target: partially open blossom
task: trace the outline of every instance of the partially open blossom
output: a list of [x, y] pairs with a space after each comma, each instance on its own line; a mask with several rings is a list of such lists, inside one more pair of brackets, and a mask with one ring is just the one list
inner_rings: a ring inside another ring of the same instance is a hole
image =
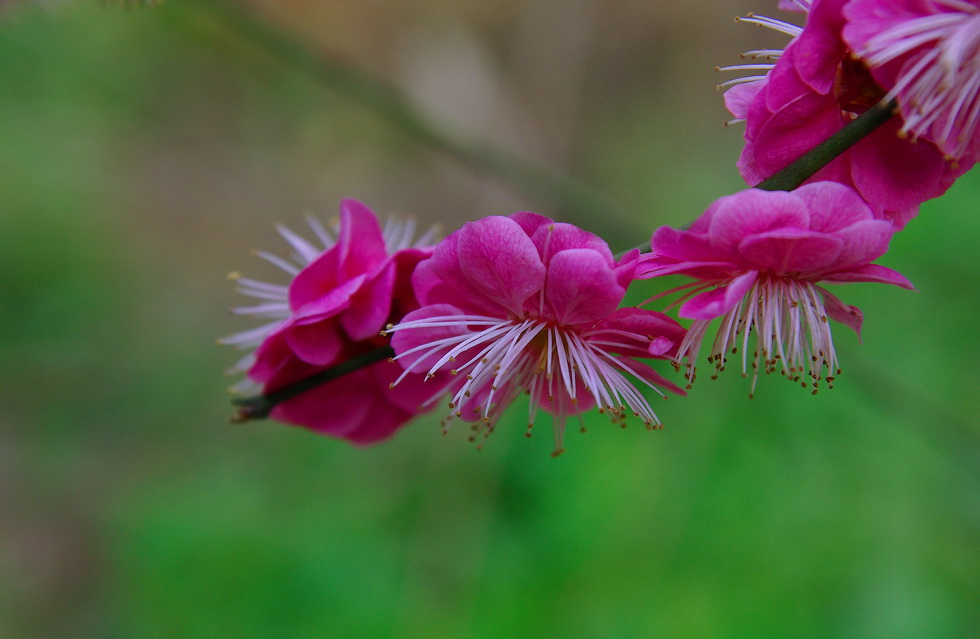
[[888, 98], [897, 98], [903, 121], [901, 133], [934, 143], [953, 161], [975, 162], [980, 150], [980, 0], [851, 0], [844, 9], [845, 24], [842, 37], [853, 52], [868, 65], [875, 80], [888, 91]]
[[[839, 369], [828, 318], [845, 324], [860, 334], [862, 315], [858, 308], [846, 305], [819, 284], [823, 283], [881, 282], [912, 290], [912, 284], [896, 271], [871, 263], [885, 252], [896, 229], [890, 222], [878, 219], [855, 191], [835, 182], [817, 182], [790, 192], [751, 189], [718, 199], [685, 231], [662, 226], [652, 235], [652, 253], [643, 256], [637, 270], [638, 279], [677, 274], [693, 277], [695, 281], [672, 291], [685, 290], [678, 315], [694, 321], [678, 350], [677, 361], [685, 360], [689, 382], [694, 380], [696, 361], [712, 320], [721, 318], [719, 329], [710, 345], [709, 361], [718, 372], [725, 368], [729, 355], [740, 355], [743, 374], [752, 369], [752, 393], [761, 369], [770, 374], [778, 370], [794, 381], [816, 388], [823, 378], [831, 385]], [[750, 355], [750, 335], [755, 349]]]
[[619, 424], [631, 413], [652, 429], [662, 424], [647, 400], [625, 373], [662, 395], [656, 386], [683, 392], [638, 358], [672, 358], [685, 332], [681, 326], [661, 313], [634, 308], [618, 308], [634, 273], [639, 251], [633, 251], [617, 262], [603, 240], [572, 225], [554, 222], [544, 216], [523, 212], [507, 217], [493, 216], [469, 223], [438, 245], [431, 259], [419, 264], [413, 281], [421, 306], [385, 332], [393, 332], [392, 345], [407, 377], [417, 372], [432, 375], [444, 370], [456, 375], [448, 418], [473, 422], [474, 436], [491, 434], [502, 411], [522, 392], [530, 396], [528, 435], [539, 409], [552, 414], [557, 454], [561, 452], [566, 419], [597, 406]]
[[[783, 8], [794, 8], [808, 14], [803, 28], [778, 20], [753, 15], [743, 19], [787, 33], [793, 38], [784, 51], [748, 52], [761, 59], [758, 64], [731, 66], [722, 70], [755, 71], [759, 73], [729, 82], [735, 84], [725, 94], [726, 105], [737, 120], [746, 121], [745, 145], [737, 166], [748, 184], [757, 185], [824, 141], [888, 94], [864, 61], [854, 58], [859, 53], [849, 48], [843, 37], [846, 0], [780, 3]], [[901, 227], [917, 214], [919, 203], [943, 194], [955, 179], [971, 166], [975, 158], [963, 156], [955, 163], [925, 134], [917, 144], [902, 131], [919, 131], [898, 117], [887, 122], [815, 174], [809, 181], [831, 180], [854, 187], [879, 216], [892, 220]], [[919, 53], [938, 44], [934, 42], [922, 42]], [[882, 79], [895, 67], [881, 68]], [[896, 4], [930, 4], [913, 0]], [[961, 0], [946, 0], [951, 3], [964, 4]], [[970, 89], [955, 92], [959, 97]]]
[[[316, 239], [313, 243], [282, 226], [278, 230], [294, 251], [288, 259], [262, 252], [258, 255], [285, 271], [292, 278], [288, 285], [262, 282], [234, 275], [242, 293], [260, 301], [257, 305], [236, 308], [234, 312], [272, 321], [223, 339], [219, 341], [250, 351], [233, 370], [247, 373], [247, 379], [235, 389], [241, 392], [258, 388], [266, 395], [387, 344], [377, 333], [389, 322], [398, 320], [418, 306], [409, 280], [417, 264], [432, 254], [432, 232], [414, 241], [414, 223], [389, 222], [383, 232], [374, 214], [360, 202], [343, 200], [339, 220], [332, 232], [311, 217], [308, 224]], [[389, 387], [402, 371], [398, 366], [383, 360], [321, 385], [277, 405], [270, 416], [360, 445], [372, 444], [387, 438], [429, 406], [422, 406], [442, 389], [438, 384], [421, 385], [422, 376], [409, 375], [394, 392]]]

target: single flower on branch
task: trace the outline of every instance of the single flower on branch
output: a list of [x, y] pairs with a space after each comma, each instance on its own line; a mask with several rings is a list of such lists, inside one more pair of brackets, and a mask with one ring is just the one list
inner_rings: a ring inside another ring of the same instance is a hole
[[[316, 240], [312, 242], [281, 226], [278, 231], [293, 249], [288, 259], [263, 252], [258, 254], [290, 275], [289, 285], [267, 283], [235, 275], [241, 293], [260, 301], [256, 305], [237, 308], [234, 312], [272, 321], [219, 341], [250, 351], [232, 370], [247, 373], [247, 378], [233, 389], [239, 392], [261, 390], [261, 396], [240, 402], [239, 421], [265, 416], [266, 411], [276, 419], [365, 446], [388, 438], [413, 418], [433, 407], [429, 402], [443, 390], [437, 381], [423, 385], [423, 376], [407, 375], [396, 390], [388, 387], [403, 371], [386, 360], [389, 351], [383, 350], [380, 357], [371, 356], [388, 345], [377, 333], [386, 325], [418, 307], [409, 279], [418, 263], [432, 254], [435, 237], [432, 231], [415, 240], [413, 222], [389, 222], [383, 231], [373, 213], [359, 201], [343, 200], [339, 220], [331, 231], [311, 217], [308, 224]], [[289, 397], [288, 389], [349, 362], [370, 362]], [[286, 391], [287, 398], [271, 402], [264, 401]]]
[[[696, 280], [669, 292], [685, 291], [679, 301], [679, 316], [694, 320], [677, 353], [675, 362], [686, 366], [689, 385], [694, 381], [700, 349], [710, 340], [708, 360], [717, 373], [725, 369], [729, 356], [740, 358], [743, 375], [752, 374], [750, 396], [754, 392], [760, 371], [781, 373], [815, 392], [822, 380], [831, 386], [840, 369], [828, 318], [847, 325], [860, 335], [862, 314], [856, 307], [846, 305], [820, 283], [877, 282], [913, 289], [912, 285], [902, 274], [871, 262], [885, 253], [896, 227], [878, 218], [853, 189], [835, 182], [816, 182], [790, 192], [751, 189], [718, 199], [686, 231], [663, 226], [652, 235], [652, 253], [643, 255], [636, 272], [639, 279], [681, 274]], [[707, 335], [713, 320], [722, 318], [714, 339]]]
[[446, 427], [455, 418], [473, 423], [473, 438], [490, 436], [503, 410], [521, 393], [529, 395], [528, 436], [540, 409], [553, 416], [556, 455], [562, 452], [567, 419], [596, 407], [622, 426], [628, 416], [636, 416], [650, 429], [662, 424], [645, 396], [629, 377], [664, 397], [658, 387], [683, 394], [682, 390], [640, 360], [648, 358], [669, 359], [675, 356], [685, 329], [662, 313], [635, 308], [619, 308], [636, 267], [639, 251], [632, 251], [617, 262], [603, 239], [569, 224], [558, 223], [539, 215], [523, 212], [506, 217], [494, 216], [471, 222], [439, 244], [432, 257], [418, 266], [413, 280], [421, 307], [386, 330], [404, 372], [394, 386], [395, 390], [414, 374], [432, 376], [447, 372], [455, 376]]

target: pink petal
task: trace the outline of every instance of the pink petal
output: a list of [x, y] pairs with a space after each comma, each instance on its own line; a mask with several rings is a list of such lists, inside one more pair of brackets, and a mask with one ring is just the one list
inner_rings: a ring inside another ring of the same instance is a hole
[[339, 268], [345, 279], [371, 270], [388, 257], [381, 229], [377, 219], [370, 209], [356, 200], [346, 199], [341, 202], [340, 213], [340, 226], [336, 245], [339, 250]]
[[867, 202], [852, 188], [846, 185], [830, 181], [821, 181], [804, 185], [792, 192], [807, 205], [810, 216], [810, 230], [820, 232], [833, 232], [861, 221], [873, 219], [873, 214]]
[[919, 206], [913, 207], [915, 208], [899, 211], [882, 211], [875, 215], [890, 221], [894, 226], [896, 230], [901, 230], [913, 219], [919, 214]]
[[834, 265], [844, 245], [844, 241], [833, 235], [791, 229], [783, 231], [774, 231], [748, 236], [739, 245], [739, 251], [746, 261], [763, 270], [771, 271], [779, 276], [791, 273], [805, 273]]
[[651, 341], [648, 350], [648, 354], [654, 357], [662, 357], [667, 353], [675, 346], [675, 342], [663, 336], [658, 336]]
[[615, 311], [625, 294], [625, 289], [617, 283], [615, 273], [607, 257], [592, 249], [576, 248], [561, 251], [554, 255], [549, 266], [545, 292], [545, 297], [556, 321], [562, 325], [576, 324], [597, 321]]
[[897, 137], [900, 121], [889, 122], [851, 148], [852, 175], [854, 183], [865, 199], [878, 204], [885, 209], [898, 211], [913, 208], [923, 201], [941, 195], [948, 186], [942, 182], [945, 168], [945, 161], [941, 152], [932, 144], [923, 140], [916, 143]]
[[460, 270], [468, 281], [471, 289], [498, 303], [515, 316], [522, 316], [524, 301], [544, 287], [546, 269], [534, 244], [517, 223], [505, 217], [491, 216], [477, 221], [468, 223], [460, 230], [457, 248]]
[[848, 270], [857, 266], [868, 264], [882, 255], [887, 251], [889, 243], [896, 229], [891, 222], [884, 220], [866, 220], [849, 226], [838, 231], [835, 235], [843, 240], [844, 246], [838, 259], [834, 269]]
[[326, 320], [318, 323], [302, 325], [293, 325], [286, 328], [284, 332], [287, 343], [298, 358], [312, 365], [325, 366], [333, 364], [345, 345], [349, 343], [335, 321]]
[[807, 19], [806, 29], [788, 48], [787, 52], [794, 56], [794, 65], [803, 80], [817, 93], [828, 94], [833, 89], [837, 67], [846, 52], [846, 48], [841, 39], [841, 34], [844, 24], [842, 9], [848, 0], [819, 0], [814, 2]]
[[842, 127], [840, 110], [834, 97], [811, 93], [804, 93], [783, 101], [768, 119], [761, 120], [752, 144], [752, 158], [759, 172], [765, 177], [769, 177], [784, 168], [838, 131]]
[[724, 93], [723, 97], [725, 105], [729, 112], [737, 119], [746, 119], [750, 104], [765, 84], [765, 80], [758, 80], [760, 81], [746, 82], [734, 85]]
[[432, 256], [433, 249], [407, 249], [398, 251], [392, 256], [395, 267], [395, 275], [392, 293], [392, 311], [393, 319], [400, 321], [403, 315], [420, 307], [412, 284], [414, 273], [420, 263]]
[[711, 222], [719, 206], [721, 198], [712, 202], [703, 213], [688, 226], [686, 230], [687, 232], [698, 235], [705, 235], [709, 233]]
[[286, 341], [283, 331], [278, 331], [265, 339], [256, 350], [254, 355], [255, 360], [248, 372], [248, 377], [256, 382], [267, 384], [277, 377], [283, 375], [284, 369], [295, 363], [296, 358]]
[[361, 369], [316, 387], [278, 405], [271, 414], [275, 419], [294, 424], [334, 437], [342, 438], [366, 423], [374, 398], [365, 395], [364, 388], [370, 388], [371, 376], [367, 370]]
[[849, 327], [854, 330], [860, 341], [861, 337], [861, 330], [863, 319], [863, 314], [858, 307], [846, 305], [828, 291], [819, 286], [818, 288], [824, 300], [825, 307], [828, 317]]
[[344, 438], [355, 446], [364, 447], [380, 443], [389, 439], [403, 427], [409, 424], [419, 413], [405, 412], [394, 406], [383, 401], [372, 402], [368, 413], [356, 429], [348, 433]]
[[506, 314], [507, 310], [496, 301], [489, 298], [482, 292], [475, 289], [461, 271], [459, 262], [458, 247], [460, 232], [457, 231], [446, 238], [436, 246], [431, 258], [421, 261], [416, 268], [412, 276], [412, 284], [419, 303], [423, 305], [440, 304], [451, 304], [462, 309], [497, 316]]
[[674, 262], [653, 257], [651, 258], [643, 259], [637, 268], [635, 279], [646, 279], [675, 274], [682, 274], [699, 279], [712, 280], [726, 279], [744, 270], [744, 266], [731, 262]]
[[773, 192], [756, 189], [749, 189], [719, 199], [719, 204], [711, 223], [710, 234], [710, 242], [715, 251], [715, 260], [729, 260], [738, 255], [738, 246], [746, 236], [773, 230], [793, 228], [802, 229], [809, 229], [809, 215], [804, 203], [793, 194], [780, 191]]
[[556, 253], [570, 249], [590, 249], [606, 258], [611, 267], [615, 262], [612, 253], [604, 240], [597, 236], [570, 224], [562, 223], [539, 226], [531, 238], [543, 262], [546, 266]]
[[349, 308], [340, 318], [340, 322], [347, 334], [352, 340], [359, 341], [377, 336], [380, 330], [384, 327], [390, 313], [395, 277], [395, 265], [393, 261], [389, 260], [385, 267], [371, 280], [364, 283], [351, 298]]
[[689, 319], [711, 319], [723, 315], [733, 308], [739, 300], [743, 298], [755, 282], [758, 276], [758, 271], [753, 270], [745, 273], [735, 278], [726, 286], [716, 288], [697, 295], [686, 301], [680, 308], [678, 312], [679, 316]]
[[654, 256], [664, 256], [683, 261], [717, 261], [719, 256], [706, 235], [696, 234], [689, 231], [675, 229], [667, 226], [662, 226], [655, 231], [652, 238], [651, 245]]
[[[350, 303], [351, 296], [355, 294], [364, 281], [365, 276], [361, 275], [335, 287], [322, 291], [318, 291], [318, 295], [302, 306], [295, 308], [293, 317], [289, 320], [291, 324], [307, 324], [321, 321], [326, 318], [335, 316], [347, 309]], [[306, 292], [310, 292], [313, 288], [307, 288]]]
[[320, 299], [336, 289], [341, 280], [339, 268], [340, 249], [335, 245], [322, 254], [296, 275], [289, 286], [288, 294], [290, 306], [294, 311], [309, 303]]
[[641, 255], [640, 249], [633, 249], [622, 256], [616, 265], [615, 270], [615, 277], [617, 282], [623, 289], [627, 289], [632, 281], [636, 278], [636, 273]]
[[508, 217], [519, 225], [529, 237], [533, 236], [539, 227], [549, 225], [555, 222], [548, 217], [531, 212], [521, 211], [512, 214]]
[[916, 290], [913, 284], [906, 278], [896, 271], [876, 264], [869, 264], [864, 266], [848, 270], [849, 271], [831, 273], [822, 277], [825, 281], [842, 283], [847, 282], [872, 282], [890, 284], [909, 290]]

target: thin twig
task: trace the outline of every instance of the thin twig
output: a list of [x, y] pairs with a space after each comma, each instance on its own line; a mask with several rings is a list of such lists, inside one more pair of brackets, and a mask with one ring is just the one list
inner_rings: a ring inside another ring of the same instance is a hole
[[211, 12], [223, 23], [279, 61], [330, 89], [358, 102], [378, 115], [397, 129], [427, 145], [447, 153], [477, 171], [494, 176], [568, 217], [588, 225], [601, 219], [606, 232], [625, 234], [636, 230], [620, 208], [614, 206], [595, 190], [556, 170], [525, 159], [483, 140], [463, 139], [445, 130], [419, 112], [407, 96], [389, 83], [344, 60], [333, 57], [298, 40], [291, 34], [268, 21], [260, 19], [241, 3], [228, 0], [200, 0], [192, 6]]
[[897, 112], [897, 102], [893, 100], [888, 102], [883, 100], [852, 121], [822, 143], [793, 162], [785, 168], [754, 187], [771, 191], [790, 191], [797, 188], [821, 169], [890, 119]]
[[238, 407], [230, 420], [233, 424], [266, 418], [277, 405], [316, 387], [361, 368], [394, 356], [394, 350], [389, 346], [383, 346], [347, 360], [337, 365], [268, 394], [260, 395], [247, 398], [233, 399], [232, 403]]

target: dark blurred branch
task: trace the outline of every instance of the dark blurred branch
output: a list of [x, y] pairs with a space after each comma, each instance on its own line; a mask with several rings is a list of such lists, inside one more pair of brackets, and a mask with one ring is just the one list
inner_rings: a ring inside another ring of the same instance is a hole
[[893, 100], [888, 102], [882, 100], [845, 126], [832, 136], [785, 168], [757, 185], [756, 188], [773, 191], [791, 191], [798, 187], [821, 169], [890, 119], [897, 112], [897, 102]]
[[405, 95], [391, 84], [352, 65], [315, 49], [285, 30], [255, 15], [244, 2], [228, 0], [198, 0], [190, 5], [197, 11], [205, 11], [215, 16], [223, 23], [279, 61], [370, 109], [399, 130], [434, 148], [441, 150], [474, 169], [497, 177], [546, 205], [588, 226], [604, 225], [604, 232], [625, 234], [634, 231], [622, 213], [597, 192], [560, 172], [527, 160], [482, 140], [462, 139], [444, 130], [419, 112]]

